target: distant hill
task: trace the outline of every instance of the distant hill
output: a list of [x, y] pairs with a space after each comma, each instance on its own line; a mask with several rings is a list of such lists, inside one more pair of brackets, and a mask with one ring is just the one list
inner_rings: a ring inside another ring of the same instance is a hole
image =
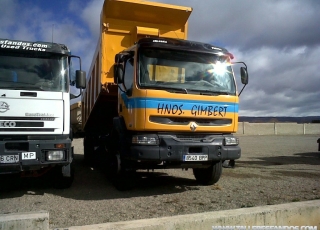
[[240, 117], [239, 118], [239, 122], [261, 123], [270, 123], [279, 122], [284, 123], [284, 122], [303, 123], [320, 123], [320, 116], [315, 116], [297, 117], [284, 117], [286, 116], [280, 117], [282, 116], [276, 117], [256, 117], [242, 116]]

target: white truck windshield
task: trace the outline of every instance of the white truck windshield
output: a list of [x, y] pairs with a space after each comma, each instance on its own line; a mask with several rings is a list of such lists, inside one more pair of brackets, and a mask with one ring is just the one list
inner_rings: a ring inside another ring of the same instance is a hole
[[201, 53], [171, 50], [166, 50], [151, 48], [146, 48], [144, 49], [140, 49], [139, 60], [139, 79], [138, 83], [140, 87], [146, 88], [173, 89], [181, 90], [187, 93], [204, 92], [220, 94], [235, 95], [236, 89], [233, 72], [231, 67], [230, 60], [228, 56], [205, 53]]
[[68, 72], [67, 57], [59, 56], [50, 56], [46, 55], [42, 56], [37, 56], [11, 52], [9, 53], [0, 53], [0, 88], [3, 89], [24, 90], [45, 91], [64, 92], [68, 92]]

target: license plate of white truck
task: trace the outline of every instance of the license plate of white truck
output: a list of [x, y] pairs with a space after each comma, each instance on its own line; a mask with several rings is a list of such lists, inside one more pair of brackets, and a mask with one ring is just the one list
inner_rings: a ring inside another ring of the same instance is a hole
[[184, 155], [183, 157], [183, 161], [208, 161], [208, 155]]
[[19, 155], [1, 155], [0, 158], [0, 163], [15, 163], [19, 162]]
[[21, 154], [22, 160], [25, 160], [36, 159], [36, 152], [22, 152]]

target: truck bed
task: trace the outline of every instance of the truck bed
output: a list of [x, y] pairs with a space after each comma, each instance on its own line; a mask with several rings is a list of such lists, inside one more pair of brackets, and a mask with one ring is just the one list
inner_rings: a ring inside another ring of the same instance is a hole
[[[117, 98], [118, 87], [114, 80], [113, 67], [115, 60], [115, 55], [119, 52], [131, 46], [141, 38], [150, 36], [157, 37], [164, 37], [186, 39], [188, 26], [187, 21], [193, 9], [188, 7], [136, 0], [111, 0], [105, 1], [101, 13], [101, 23], [100, 34], [96, 49], [88, 75], [87, 88], [83, 91], [82, 106], [82, 121], [84, 129], [91, 129], [92, 124], [102, 121], [104, 115], [109, 114], [110, 106], [113, 107], [113, 103]], [[103, 105], [106, 100], [109, 103], [107, 107]]]

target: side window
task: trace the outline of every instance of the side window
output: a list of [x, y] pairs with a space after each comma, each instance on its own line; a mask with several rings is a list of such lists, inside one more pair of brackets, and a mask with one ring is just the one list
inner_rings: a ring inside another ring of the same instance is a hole
[[130, 59], [126, 61], [124, 77], [124, 83], [125, 87], [129, 95], [132, 91], [133, 84], [134, 72], [134, 67], [133, 69], [134, 60], [135, 59], [131, 58]]

